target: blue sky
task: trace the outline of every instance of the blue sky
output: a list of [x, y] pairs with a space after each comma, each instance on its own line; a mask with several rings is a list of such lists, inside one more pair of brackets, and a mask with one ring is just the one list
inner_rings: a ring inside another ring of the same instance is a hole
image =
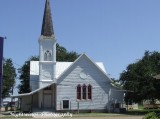
[[[141, 58], [146, 50], [153, 51], [160, 51], [160, 0], [51, 0], [51, 5], [54, 28], [55, 35], [58, 43], [63, 46], [70, 51], [75, 51], [79, 53], [85, 53], [94, 61], [99, 61], [103, 62], [110, 77], [118, 79], [121, 72], [126, 68], [128, 64], [132, 63]], [[8, 58], [12, 58], [13, 62], [22, 65], [30, 57], [39, 53], [38, 40], [39, 36], [40, 36], [45, 0], [0, 0], [0, 36], [6, 36], [4, 47], [4, 57]], [[17, 69], [20, 66], [15, 65]]]

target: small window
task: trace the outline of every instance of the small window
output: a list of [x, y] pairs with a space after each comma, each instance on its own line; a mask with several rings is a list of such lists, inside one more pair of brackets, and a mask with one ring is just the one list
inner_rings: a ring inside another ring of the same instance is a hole
[[47, 58], [47, 53], [45, 53], [44, 55], [44, 59], [46, 62]]
[[47, 50], [44, 55], [44, 60], [47, 61], [51, 61], [51, 55], [50, 51]]
[[80, 101], [81, 97], [81, 86], [79, 84], [77, 87], [77, 99], [79, 99]]
[[83, 91], [83, 99], [86, 99], [86, 85], [83, 85], [82, 89]]
[[63, 109], [69, 109], [69, 100], [63, 100]]
[[88, 99], [92, 99], [92, 86], [90, 85], [88, 85]]

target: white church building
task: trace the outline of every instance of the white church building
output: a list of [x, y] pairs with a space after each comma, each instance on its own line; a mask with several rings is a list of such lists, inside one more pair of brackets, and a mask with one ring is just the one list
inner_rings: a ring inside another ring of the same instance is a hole
[[120, 89], [113, 85], [111, 79], [107, 75], [105, 68], [102, 62], [94, 62], [85, 54], [80, 55], [74, 62], [60, 62], [56, 61], [56, 41], [52, 21], [50, 4], [50, 0], [46, 0], [44, 13], [42, 27], [41, 31], [41, 35], [38, 41], [39, 43], [39, 51], [40, 61], [30, 61], [30, 85], [31, 93], [20, 94], [11, 97], [17, 97], [21, 99], [21, 110], [24, 111], [47, 110], [48, 109], [55, 111], [111, 111], [113, 108], [113, 104], [122, 105], [123, 101], [124, 92]]

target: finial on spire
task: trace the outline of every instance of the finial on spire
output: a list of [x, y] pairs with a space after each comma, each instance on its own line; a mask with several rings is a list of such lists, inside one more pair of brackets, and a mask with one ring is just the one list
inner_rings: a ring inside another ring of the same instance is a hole
[[41, 35], [49, 37], [54, 35], [53, 25], [52, 20], [51, 11], [50, 4], [50, 0], [46, 0], [44, 12], [43, 20], [41, 32]]

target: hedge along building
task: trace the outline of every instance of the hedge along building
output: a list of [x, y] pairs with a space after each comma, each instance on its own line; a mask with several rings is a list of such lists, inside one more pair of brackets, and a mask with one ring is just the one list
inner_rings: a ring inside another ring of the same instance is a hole
[[44, 13], [42, 27], [41, 31], [41, 35], [39, 39], [39, 49], [40, 61], [30, 61], [30, 83], [31, 93], [20, 94], [12, 97], [17, 97], [21, 98], [21, 107], [22, 111], [33, 111], [39, 109], [45, 110], [46, 109], [50, 109], [54, 111], [80, 110], [103, 110], [107, 111], [111, 110], [111, 106], [113, 103], [117, 103], [121, 104], [123, 101], [123, 91], [112, 85], [111, 79], [107, 76], [104, 66], [102, 62], [94, 62], [85, 54], [80, 55], [74, 62], [56, 62], [56, 41], [52, 21], [50, 4], [50, 0], [46, 0]]

